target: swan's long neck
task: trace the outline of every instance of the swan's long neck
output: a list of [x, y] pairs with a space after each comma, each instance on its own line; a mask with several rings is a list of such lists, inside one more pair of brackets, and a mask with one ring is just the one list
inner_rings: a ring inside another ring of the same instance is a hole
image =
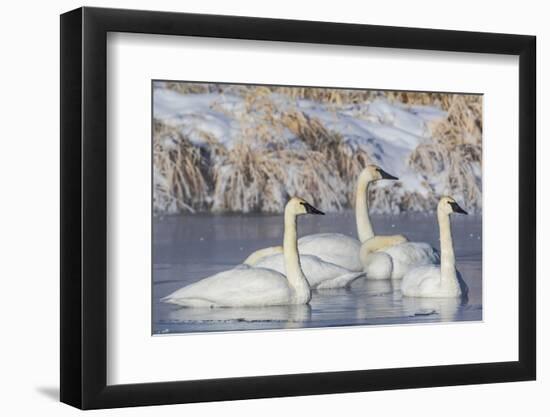
[[285, 225], [284, 234], [283, 251], [285, 266], [286, 276], [290, 286], [294, 291], [296, 304], [306, 304], [311, 298], [311, 291], [307, 280], [302, 271], [299, 257], [297, 239], [297, 215], [287, 210], [285, 212]]
[[360, 174], [358, 181], [356, 192], [356, 205], [355, 210], [357, 231], [360, 242], [364, 242], [374, 236], [374, 232], [372, 226], [369, 215], [368, 200], [368, 190], [371, 179], [367, 172]]
[[441, 260], [441, 282], [457, 282], [454, 250], [452, 236], [450, 220], [450, 216], [438, 209], [438, 220], [440, 232]]

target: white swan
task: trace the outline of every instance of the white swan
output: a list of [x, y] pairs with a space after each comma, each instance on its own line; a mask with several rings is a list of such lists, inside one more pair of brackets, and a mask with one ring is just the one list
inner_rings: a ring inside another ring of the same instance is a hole
[[[326, 262], [340, 266], [352, 272], [363, 272], [363, 266], [359, 257], [359, 252], [362, 242], [374, 236], [372, 225], [368, 213], [368, 188], [370, 183], [384, 179], [396, 180], [397, 178], [391, 175], [374, 165], [368, 165], [359, 176], [356, 189], [356, 203], [355, 210], [358, 239], [339, 233], [321, 233], [304, 236], [298, 240], [299, 254], [316, 256]], [[264, 257], [283, 252], [281, 246], [275, 246], [262, 249], [252, 253], [243, 263], [250, 265], [255, 265]]]
[[311, 292], [310, 287], [301, 269], [297, 245], [297, 216], [304, 214], [325, 214], [310, 205], [302, 199], [294, 197], [286, 204], [284, 216], [284, 236], [283, 245], [286, 276], [279, 272], [265, 268], [253, 267], [244, 265], [228, 271], [221, 272], [184, 287], [161, 299], [162, 301], [188, 307], [251, 307], [281, 305], [294, 305], [307, 304], [311, 298]]
[[429, 297], [446, 298], [459, 297], [467, 294], [467, 287], [456, 268], [450, 221], [450, 213], [457, 213], [467, 214], [456, 202], [455, 200], [449, 197], [442, 197], [437, 208], [437, 215], [440, 233], [441, 257], [441, 264], [437, 266], [435, 265], [428, 265], [415, 268], [406, 273], [401, 284], [401, 290], [404, 296], [413, 297]]

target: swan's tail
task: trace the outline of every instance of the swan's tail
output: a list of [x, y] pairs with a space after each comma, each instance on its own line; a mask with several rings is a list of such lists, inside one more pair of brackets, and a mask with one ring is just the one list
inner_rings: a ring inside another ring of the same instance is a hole
[[324, 289], [328, 289], [343, 288], [348, 287], [351, 283], [357, 279], [365, 276], [365, 272], [350, 272], [352, 273], [347, 273], [331, 279], [321, 282], [316, 288], [321, 290]]

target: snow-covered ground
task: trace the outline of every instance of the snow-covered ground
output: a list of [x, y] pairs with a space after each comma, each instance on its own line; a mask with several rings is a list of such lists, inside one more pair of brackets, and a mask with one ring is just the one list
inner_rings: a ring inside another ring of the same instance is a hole
[[[158, 83], [154, 90], [154, 119], [178, 134], [157, 133], [155, 151], [159, 157], [164, 157], [178, 148], [182, 139], [189, 145], [198, 150], [201, 165], [201, 201], [195, 199], [192, 185], [186, 186], [190, 191], [176, 195], [181, 185], [174, 186], [176, 176], [165, 166], [155, 166], [155, 212], [160, 214], [187, 211], [277, 211], [283, 207], [287, 194], [302, 192], [291, 177], [300, 175], [309, 152], [319, 151], [305, 135], [315, 136], [319, 131], [335, 140], [323, 150], [329, 159], [334, 150], [339, 149], [337, 160], [327, 162], [325, 176], [319, 167], [319, 178], [309, 179], [311, 187], [325, 190], [315, 195], [318, 206], [329, 211], [338, 211], [352, 204], [353, 179], [359, 168], [356, 163], [351, 170], [337, 172], [333, 165], [352, 165], [354, 158], [362, 155], [400, 179], [399, 183], [380, 184], [375, 188], [373, 210], [380, 212], [398, 212], [406, 210], [429, 210], [441, 194], [450, 194], [471, 210], [479, 210], [481, 206], [481, 155], [474, 155], [473, 160], [460, 161], [460, 153], [435, 140], [433, 127], [447, 119], [448, 113], [436, 105], [408, 105], [380, 97], [365, 102], [346, 104], [297, 99], [285, 94], [272, 93], [264, 96], [252, 98], [230, 91], [183, 94]], [[266, 185], [257, 176], [248, 182], [243, 164], [234, 162], [244, 143], [248, 152], [260, 154], [264, 159], [272, 155], [277, 170], [283, 164], [280, 149], [292, 150], [292, 155], [284, 157], [284, 175], [264, 171]], [[233, 183], [231, 193], [243, 193], [242, 199], [259, 199], [246, 193], [259, 193], [269, 187], [269, 198], [276, 200], [272, 204], [236, 203], [223, 195], [227, 183]], [[180, 182], [196, 182], [191, 174], [183, 172], [177, 176]], [[238, 181], [240, 189], [235, 191], [234, 176], [240, 174]], [[422, 162], [422, 168], [411, 162], [413, 156]], [[426, 168], [425, 157], [432, 159]], [[423, 154], [417, 153], [423, 145]], [[475, 151], [481, 153], [480, 145]], [[278, 191], [273, 191], [276, 182]]]

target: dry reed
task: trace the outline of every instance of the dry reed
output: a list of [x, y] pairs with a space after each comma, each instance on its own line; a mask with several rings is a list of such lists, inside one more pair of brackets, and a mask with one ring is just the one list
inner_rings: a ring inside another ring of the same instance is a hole
[[[363, 148], [345, 140], [338, 132], [331, 131], [320, 120], [309, 116], [297, 106], [278, 106], [277, 97], [317, 101], [335, 107], [357, 103], [370, 102], [381, 97], [404, 106], [432, 105], [442, 108], [448, 115], [445, 119], [429, 124], [432, 139], [419, 144], [410, 155], [406, 165], [420, 175], [425, 191], [407, 190], [398, 182], [381, 187], [374, 186], [371, 195], [373, 211], [396, 212], [411, 210], [432, 210], [440, 193], [451, 194], [463, 201], [468, 209], [477, 210], [481, 208], [481, 173], [482, 105], [481, 96], [431, 93], [397, 92], [309, 88], [181, 83], [162, 83], [159, 88], [168, 88], [183, 94], [217, 93], [242, 97], [245, 109], [237, 114], [229, 114], [240, 126], [240, 135], [231, 147], [223, 146], [213, 137], [201, 131], [207, 146], [196, 146], [176, 127], [170, 126], [160, 120], [155, 120], [153, 128], [154, 170], [154, 208], [156, 213], [170, 213], [203, 211], [226, 212], [281, 212], [288, 197], [298, 194], [327, 212], [353, 206], [356, 176], [372, 158]], [[213, 104], [213, 108], [221, 113], [226, 111]]]

